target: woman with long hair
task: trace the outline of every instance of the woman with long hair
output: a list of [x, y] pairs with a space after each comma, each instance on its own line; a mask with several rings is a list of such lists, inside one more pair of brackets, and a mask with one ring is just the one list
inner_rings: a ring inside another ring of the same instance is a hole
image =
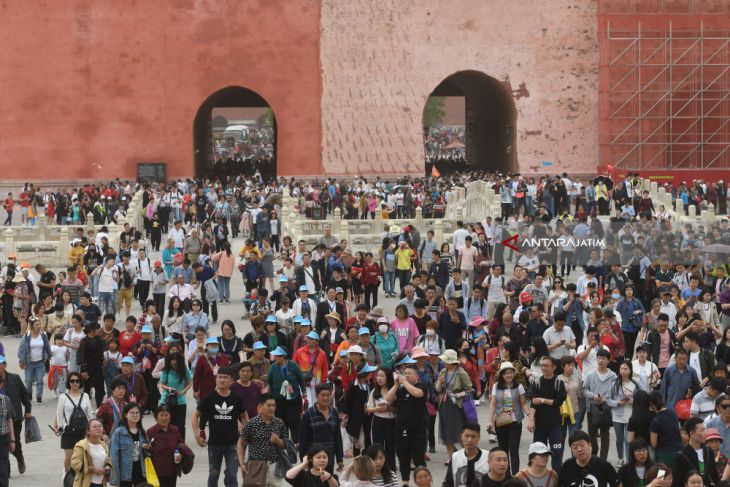
[[530, 350], [530, 366], [526, 373], [528, 375], [530, 382], [538, 382], [542, 375], [540, 364], [540, 360], [544, 357], [549, 355], [548, 349], [545, 340], [541, 337], [536, 337], [532, 339], [532, 344]]
[[655, 414], [649, 409], [649, 392], [641, 390], [636, 390], [633, 396], [632, 409], [627, 425], [627, 441], [630, 443], [636, 439], [642, 439], [649, 445], [650, 439], [649, 425]]
[[122, 487], [131, 487], [146, 482], [146, 468], [144, 459], [148, 454], [151, 447], [147, 440], [147, 436], [143, 427], [141, 419], [141, 409], [135, 402], [127, 404], [124, 409], [118, 427], [113, 431], [111, 440], [110, 453], [112, 460], [112, 466], [111, 485]]
[[522, 430], [522, 420], [530, 413], [526, 404], [524, 387], [515, 380], [515, 368], [511, 362], [503, 361], [496, 376], [496, 381], [492, 389], [490, 398], [487, 430], [496, 434], [499, 447], [505, 450], [509, 455], [511, 475], [515, 475], [519, 470], [520, 463], [519, 452], [519, 447]]
[[168, 311], [165, 315], [164, 320], [164, 325], [168, 335], [172, 335], [182, 342], [183, 338], [182, 331], [185, 318], [185, 313], [182, 301], [178, 296], [172, 296], [168, 306]]
[[[61, 447], [64, 451], [64, 471], [68, 471], [70, 467], [74, 446], [85, 436], [88, 423], [94, 416], [94, 411], [91, 406], [91, 400], [88, 394], [84, 393], [82, 387], [82, 379], [80, 373], [76, 372], [71, 372], [68, 376], [69, 391], [59, 396], [54, 423], [54, 429], [57, 435], [61, 435]], [[80, 420], [74, 418], [73, 414], [76, 407], [80, 408], [86, 417], [87, 423], [82, 427]]]
[[475, 389], [474, 396], [476, 398], [481, 398], [482, 387], [479, 375], [478, 364], [476, 357], [472, 354], [470, 345], [467, 340], [462, 338], [457, 341], [456, 348], [461, 365], [468, 375]]
[[726, 364], [730, 363], [730, 326], [727, 326], [722, 333], [722, 338], [720, 342], [717, 346], [715, 352], [716, 359]]
[[364, 299], [364, 287], [362, 279], [362, 270], [365, 264], [365, 260], [363, 252], [359, 251], [355, 253], [354, 260], [351, 267], [350, 275], [352, 295], [355, 304], [361, 304]]
[[[386, 394], [394, 384], [393, 374], [391, 370], [380, 366], [375, 374], [375, 385], [370, 393], [366, 407], [368, 414], [372, 415], [372, 423], [371, 428], [373, 445], [368, 450], [367, 454], [370, 455], [370, 449], [376, 446], [382, 450], [387, 460], [387, 470], [394, 471], [396, 467], [395, 458], [396, 458], [395, 439], [395, 414], [393, 410], [393, 404], [384, 399]], [[371, 454], [371, 458], [375, 459]]]
[[372, 416], [367, 414], [366, 415], [369, 396], [369, 390], [371, 386], [371, 373], [377, 369], [363, 360], [363, 363], [357, 367], [356, 378], [345, 391], [344, 399], [341, 403], [340, 411], [346, 419], [346, 424], [345, 429], [352, 439], [353, 447], [353, 455], [357, 456], [362, 451], [371, 445], [371, 426]]
[[625, 464], [618, 470], [618, 487], [631, 487], [645, 484], [646, 473], [654, 464], [649, 453], [649, 446], [647, 442], [640, 438], [631, 441], [628, 447], [628, 454]]
[[549, 308], [548, 312], [550, 316], [554, 316], [558, 309], [556, 305], [562, 299], [566, 296], [567, 291], [563, 287], [563, 277], [555, 277], [553, 280], [553, 284], [550, 290], [547, 303]]
[[159, 386], [161, 393], [160, 404], [166, 405], [169, 409], [172, 423], [176, 426], [184, 440], [185, 436], [186, 400], [186, 393], [192, 386], [192, 374], [188, 368], [185, 360], [179, 350], [171, 348], [165, 357], [165, 363], [160, 377]]
[[112, 467], [109, 448], [102, 439], [104, 433], [104, 429], [101, 421], [97, 419], [90, 419], [87, 424], [85, 437], [76, 443], [73, 449], [70, 466], [76, 474], [75, 475], [74, 485], [96, 487], [106, 485], [107, 479]]
[[216, 283], [219, 290], [221, 303], [222, 302], [230, 303], [230, 282], [235, 266], [236, 257], [231, 250], [231, 246], [229, 241], [225, 241], [223, 244], [223, 248], [220, 252], [214, 253], [211, 257], [211, 262], [218, 262], [217, 275], [217, 279]]
[[632, 413], [632, 407], [634, 394], [641, 389], [638, 384], [633, 379], [633, 370], [631, 361], [625, 360], [619, 364], [618, 371], [618, 376], [607, 400], [607, 403], [611, 408], [616, 445], [619, 462], [623, 462], [628, 456], [627, 426]]

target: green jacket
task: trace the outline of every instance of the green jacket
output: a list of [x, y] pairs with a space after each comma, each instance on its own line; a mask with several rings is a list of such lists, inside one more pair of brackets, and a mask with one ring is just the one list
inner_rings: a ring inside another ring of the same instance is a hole
[[[306, 392], [306, 388], [303, 375], [298, 365], [293, 361], [287, 360], [286, 365], [287, 371], [287, 375], [286, 379], [292, 387], [291, 397], [294, 398], [302, 397]], [[281, 389], [284, 379], [284, 375], [281, 367], [277, 364], [272, 362], [267, 375], [267, 383], [270, 388], [270, 392], [278, 399], [282, 398]]]

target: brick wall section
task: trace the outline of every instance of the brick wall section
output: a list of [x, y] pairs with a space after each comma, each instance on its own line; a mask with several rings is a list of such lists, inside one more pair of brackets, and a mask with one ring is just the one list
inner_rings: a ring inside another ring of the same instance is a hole
[[535, 172], [542, 160], [555, 162], [554, 170], [573, 172], [593, 172], [597, 163], [598, 103], [598, 60], [596, 0], [535, 0], [528, 2], [503, 2], [495, 0], [421, 0], [414, 2], [395, 0], [322, 0], [320, 54], [322, 74], [322, 160], [326, 175], [421, 173], [423, 169], [423, 155], [421, 116], [428, 95], [446, 77], [461, 70], [478, 70], [507, 83], [517, 92], [523, 82], [529, 96], [514, 97], [517, 113], [517, 153], [519, 169], [525, 172]]

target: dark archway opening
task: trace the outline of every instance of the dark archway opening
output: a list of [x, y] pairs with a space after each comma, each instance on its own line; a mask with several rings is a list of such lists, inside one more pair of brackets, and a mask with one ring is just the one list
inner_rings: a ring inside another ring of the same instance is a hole
[[[505, 84], [481, 72], [475, 71], [461, 71], [450, 76], [440, 83], [432, 92], [424, 110], [424, 139], [426, 159], [426, 173], [430, 175], [434, 164], [440, 173], [452, 173], [456, 171], [477, 170], [504, 172], [516, 170], [516, 109], [510, 91]], [[443, 109], [457, 109], [463, 105], [463, 115], [455, 115]], [[462, 98], [464, 102], [454, 103], [453, 98]]]
[[235, 177], [239, 175], [252, 176], [258, 171], [266, 182], [276, 177], [277, 135], [276, 118], [268, 103], [257, 93], [244, 87], [232, 86], [217, 91], [205, 100], [195, 116], [193, 132], [195, 175], [202, 178], [216, 178]]

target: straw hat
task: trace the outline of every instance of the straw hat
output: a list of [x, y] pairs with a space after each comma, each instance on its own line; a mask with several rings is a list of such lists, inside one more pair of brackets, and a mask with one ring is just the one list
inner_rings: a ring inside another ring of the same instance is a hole
[[341, 319], [339, 313], [335, 311], [333, 311], [331, 312], [324, 317], [329, 318], [335, 319], [338, 323], [341, 323]]
[[498, 371], [497, 374], [499, 376], [506, 370], [510, 369], [515, 372], [515, 368], [512, 362], [508, 361], [504, 361], [506, 362], [502, 362]]
[[374, 306], [369, 315], [374, 318], [379, 318], [384, 316], [384, 312], [382, 307], [380, 306]]
[[443, 354], [438, 357], [443, 362], [448, 365], [453, 364], [458, 364], [459, 362], [458, 356], [455, 350], [448, 349]]

